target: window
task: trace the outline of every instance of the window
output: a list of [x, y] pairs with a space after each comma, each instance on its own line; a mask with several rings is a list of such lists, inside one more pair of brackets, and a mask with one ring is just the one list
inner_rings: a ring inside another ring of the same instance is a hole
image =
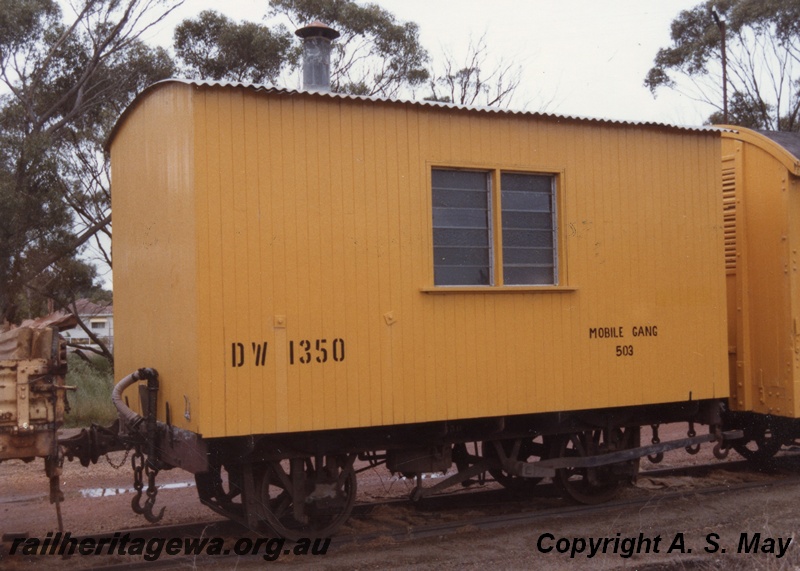
[[549, 285], [557, 285], [557, 265], [555, 199], [556, 176], [552, 174], [488, 171], [432, 169], [434, 265], [434, 285], [439, 286]]
[[556, 283], [556, 251], [554, 191], [555, 181], [552, 175], [509, 173], [501, 173], [503, 280], [506, 285], [539, 285]]
[[105, 329], [106, 327], [106, 321], [104, 320], [91, 320], [90, 322], [92, 330], [93, 329]]
[[432, 174], [433, 200], [434, 266], [434, 285], [491, 285], [491, 215], [488, 174], [480, 172], [434, 170]]

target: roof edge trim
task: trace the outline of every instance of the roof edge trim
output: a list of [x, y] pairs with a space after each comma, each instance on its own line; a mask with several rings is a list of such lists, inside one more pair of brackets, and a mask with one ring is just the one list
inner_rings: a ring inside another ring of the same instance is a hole
[[223, 88], [236, 87], [257, 92], [262, 91], [279, 94], [290, 95], [296, 94], [312, 97], [323, 97], [355, 101], [368, 101], [410, 105], [418, 107], [447, 109], [485, 113], [491, 113], [504, 116], [536, 117], [551, 120], [559, 120], [621, 126], [640, 126], [703, 133], [718, 133], [729, 128], [716, 126], [687, 126], [647, 121], [632, 121], [571, 115], [564, 115], [533, 111], [522, 111], [491, 107], [467, 106], [441, 102], [420, 100], [393, 99], [377, 97], [352, 95], [327, 92], [322, 93], [281, 88], [266, 84], [253, 84], [234, 82], [195, 80], [179, 78], [170, 78], [151, 84], [138, 94], [121, 114], [111, 131], [104, 146], [108, 153], [116, 134], [127, 117], [147, 94], [168, 84], [179, 84], [201, 88]]
[[800, 158], [796, 157], [788, 150], [777, 142], [763, 134], [748, 128], [726, 125], [722, 125], [724, 137], [738, 139], [753, 145], [763, 150], [774, 157], [786, 168], [794, 175], [800, 177]]

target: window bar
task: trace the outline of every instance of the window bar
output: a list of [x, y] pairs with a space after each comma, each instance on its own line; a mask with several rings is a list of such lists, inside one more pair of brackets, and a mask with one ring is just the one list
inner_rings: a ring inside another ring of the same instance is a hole
[[496, 169], [489, 173], [487, 184], [489, 187], [488, 191], [490, 234], [491, 241], [490, 246], [490, 259], [493, 279], [491, 285], [504, 286], [503, 268], [502, 219], [500, 171]]

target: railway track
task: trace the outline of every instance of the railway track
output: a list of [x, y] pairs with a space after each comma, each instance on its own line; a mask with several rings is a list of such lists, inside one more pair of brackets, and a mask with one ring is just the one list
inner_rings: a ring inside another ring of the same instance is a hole
[[600, 514], [622, 508], [630, 508], [642, 506], [652, 503], [655, 499], [660, 502], [668, 502], [693, 496], [729, 493], [758, 488], [800, 485], [800, 476], [790, 476], [776, 481], [753, 482], [703, 488], [659, 494], [657, 498], [652, 496], [628, 499], [596, 505], [572, 505], [536, 511], [525, 511], [517, 513], [468, 518], [437, 524], [383, 530], [379, 532], [340, 536], [336, 538], [336, 543], [340, 545], [369, 542], [382, 537], [387, 537], [398, 541], [431, 538], [456, 533], [467, 527], [479, 530], [488, 530], [515, 525], [521, 525], [555, 517], [567, 517], [590, 514]]
[[[800, 455], [785, 455], [777, 459], [770, 472], [753, 481], [698, 486], [674, 491], [661, 490], [656, 492], [635, 488], [627, 489], [619, 499], [599, 505], [569, 505], [560, 499], [554, 485], [540, 484], [524, 494], [502, 489], [467, 490], [427, 498], [419, 502], [412, 502], [407, 499], [388, 499], [357, 505], [343, 533], [334, 537], [324, 551], [330, 556], [388, 542], [393, 545], [424, 540], [448, 538], [466, 532], [491, 531], [505, 528], [535, 525], [556, 519], [585, 518], [620, 512], [642, 510], [647, 506], [685, 502], [687, 498], [740, 493], [748, 490], [800, 485], [798, 470]], [[95, 540], [119, 538], [125, 535], [146, 540], [153, 538], [224, 538], [225, 546], [218, 555], [164, 556], [156, 561], [145, 561], [140, 557], [118, 555], [92, 558], [73, 556], [72, 563], [97, 568], [97, 564], [103, 564], [108, 569], [133, 569], [158, 567], [235, 565], [240, 568], [249, 561], [264, 564], [263, 545], [261, 554], [242, 556], [233, 547], [238, 540], [242, 547], [255, 546], [259, 535], [225, 519], [188, 524], [144, 527], [90, 536]], [[645, 471], [639, 477], [657, 480], [686, 477], [698, 478], [701, 483], [705, 477], [722, 471], [753, 475], [752, 469], [744, 462], [722, 463]], [[289, 541], [276, 556], [289, 555], [293, 548]], [[55, 563], [59, 557], [34, 557], [44, 563]]]
[[[574, 515], [600, 513], [626, 507], [642, 506], [655, 501], [666, 501], [698, 495], [707, 495], [762, 487], [800, 484], [800, 454], [780, 456], [773, 464], [757, 471], [745, 461], [717, 463], [649, 470], [639, 473], [639, 479], [667, 481], [671, 478], [703, 478], [713, 473], [726, 472], [748, 474], [762, 473], [763, 478], [757, 481], [714, 485], [691, 486], [675, 491], [631, 487], [617, 499], [597, 505], [567, 504], [554, 484], [540, 484], [523, 493], [500, 489], [451, 492], [429, 497], [416, 503], [406, 500], [391, 500], [358, 506], [353, 513], [352, 519], [368, 519], [373, 512], [392, 506], [398, 509], [410, 509], [429, 518], [443, 515], [455, 519], [427, 525], [412, 524], [365, 534], [343, 534], [337, 537], [337, 544], [358, 543], [382, 537], [390, 537], [397, 540], [432, 537], [455, 532], [463, 528], [490, 529], [556, 517], [569, 517]], [[461, 517], [459, 514], [502, 509], [505, 513], [494, 515]]]

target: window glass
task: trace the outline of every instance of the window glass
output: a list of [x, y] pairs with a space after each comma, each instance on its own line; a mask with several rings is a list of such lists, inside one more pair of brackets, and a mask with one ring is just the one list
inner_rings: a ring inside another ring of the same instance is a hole
[[554, 180], [552, 175], [512, 173], [502, 172], [501, 177], [501, 187], [503, 242], [503, 282], [508, 285], [543, 285], [555, 283], [555, 267]]
[[[556, 215], [555, 206], [555, 174], [500, 172], [500, 197], [494, 196], [491, 186], [492, 172], [461, 170], [432, 169], [433, 238], [434, 246], [434, 285], [494, 285], [495, 277], [505, 285], [553, 285], [557, 283]], [[492, 203], [500, 206], [502, 227], [496, 239], [492, 230]], [[502, 249], [502, 271], [494, 268], [494, 252]]]
[[489, 179], [486, 172], [441, 170], [437, 169], [432, 174], [434, 259], [434, 284], [439, 285], [491, 285], [490, 228]]

